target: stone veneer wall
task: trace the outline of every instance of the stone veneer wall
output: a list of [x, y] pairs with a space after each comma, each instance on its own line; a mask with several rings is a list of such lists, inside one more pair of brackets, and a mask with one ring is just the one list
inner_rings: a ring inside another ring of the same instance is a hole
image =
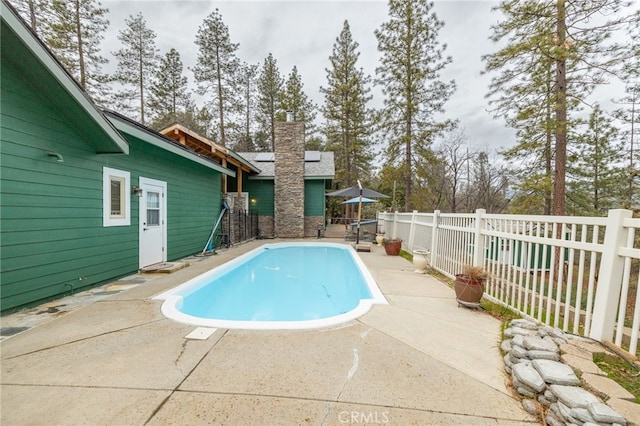
[[305, 234], [304, 211], [304, 130], [304, 123], [298, 122], [276, 122], [275, 127], [275, 147], [274, 216], [274, 232], [276, 237], [285, 238], [303, 238]]
[[233, 201], [228, 203], [233, 206], [232, 210], [224, 216], [222, 224], [222, 232], [228, 235], [229, 243], [234, 244], [241, 242], [240, 234], [238, 236], [239, 220], [238, 211], [244, 211], [244, 196], [238, 196], [234, 193], [230, 193], [225, 196], [229, 199], [227, 200], [233, 199]]
[[274, 216], [258, 216], [258, 227], [260, 230], [260, 236], [263, 238], [274, 238]]
[[322, 234], [324, 234], [324, 216], [306, 216], [304, 219], [305, 233], [305, 237], [317, 237], [318, 231], [318, 227], [322, 227]]

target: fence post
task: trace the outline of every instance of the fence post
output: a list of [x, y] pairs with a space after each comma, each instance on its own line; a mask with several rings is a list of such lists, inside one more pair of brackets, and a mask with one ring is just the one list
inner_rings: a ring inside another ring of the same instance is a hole
[[436, 259], [437, 259], [438, 237], [438, 226], [439, 222], [440, 210], [435, 210], [433, 215], [431, 235], [431, 245], [430, 256], [431, 266], [433, 266]]
[[415, 227], [416, 215], [418, 212], [417, 210], [413, 210], [412, 213], [410, 229], [409, 235], [409, 239], [407, 248], [409, 252], [412, 252], [415, 238]]
[[393, 222], [392, 239], [395, 239], [397, 235], [396, 233], [397, 231], [397, 211], [394, 211], [393, 216]]
[[476, 213], [475, 227], [474, 237], [473, 252], [473, 266], [477, 266], [482, 267], [484, 263], [485, 247], [485, 243], [482, 231], [485, 227], [485, 221], [484, 216], [486, 213], [486, 209], [477, 209], [475, 213]]
[[626, 243], [626, 233], [622, 225], [624, 219], [632, 217], [632, 211], [621, 209], [611, 209], [608, 214], [598, 278], [598, 284], [596, 290], [593, 314], [589, 337], [599, 341], [612, 341], [622, 282], [622, 277], [624, 266], [624, 258], [618, 255], [618, 249]]

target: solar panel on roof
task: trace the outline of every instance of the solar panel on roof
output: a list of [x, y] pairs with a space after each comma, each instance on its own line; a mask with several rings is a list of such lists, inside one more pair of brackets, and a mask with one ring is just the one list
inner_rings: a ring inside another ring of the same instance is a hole
[[255, 161], [260, 162], [273, 162], [274, 160], [274, 153], [267, 153], [263, 152], [261, 153], [257, 153], [255, 159]]
[[321, 152], [317, 151], [306, 151], [305, 154], [305, 162], [320, 162], [321, 158]]

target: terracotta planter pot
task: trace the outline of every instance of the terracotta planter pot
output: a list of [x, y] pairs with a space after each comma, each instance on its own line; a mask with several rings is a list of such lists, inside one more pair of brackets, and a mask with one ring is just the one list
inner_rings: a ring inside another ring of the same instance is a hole
[[478, 306], [483, 295], [484, 280], [472, 280], [462, 275], [456, 275], [455, 286], [456, 300], [460, 303], [466, 305], [473, 305]]
[[402, 241], [400, 240], [396, 240], [398, 241], [388, 241], [384, 243], [385, 250], [386, 254], [392, 256], [398, 256], [402, 246]]

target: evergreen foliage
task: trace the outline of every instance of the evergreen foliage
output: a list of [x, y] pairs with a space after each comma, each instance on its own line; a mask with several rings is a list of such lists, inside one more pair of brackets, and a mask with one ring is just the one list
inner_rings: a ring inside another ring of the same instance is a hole
[[50, 0], [11, 0], [12, 4], [23, 19], [38, 36], [41, 40], [46, 40], [50, 31], [50, 26], [53, 21], [52, 9]]
[[256, 149], [259, 151], [274, 151], [274, 143], [275, 137], [274, 128], [274, 124], [279, 111], [279, 104], [280, 94], [284, 83], [284, 79], [279, 72], [276, 60], [270, 52], [263, 63], [257, 83], [258, 93], [256, 119], [258, 126], [258, 130], [256, 140]]
[[188, 111], [194, 111], [188, 87], [188, 81], [187, 77], [183, 75], [183, 64], [178, 51], [172, 48], [161, 59], [150, 88], [149, 106], [153, 120], [152, 127], [159, 130], [172, 124], [177, 123], [185, 125], [185, 117]]
[[106, 18], [108, 9], [102, 8], [100, 2], [93, 0], [54, 0], [51, 4], [52, 19], [48, 26], [49, 30], [45, 35], [45, 41], [59, 60], [76, 80], [82, 88], [88, 92], [98, 104], [107, 104], [110, 100], [110, 91], [107, 85], [109, 77], [102, 72], [102, 66], [108, 62], [106, 58], [100, 55], [100, 44], [108, 27], [109, 22]]
[[238, 130], [238, 135], [235, 139], [236, 141], [233, 147], [234, 150], [244, 152], [254, 152], [255, 148], [253, 140], [254, 136], [255, 119], [257, 99], [257, 86], [258, 66], [243, 63], [240, 70], [239, 80], [242, 98], [242, 125]]
[[283, 89], [280, 93], [279, 104], [279, 110], [276, 114], [276, 120], [281, 121], [285, 121], [287, 112], [291, 113], [293, 121], [301, 122], [305, 122], [305, 133], [308, 137], [313, 135], [315, 131], [314, 122], [316, 115], [316, 108], [305, 93], [303, 89], [304, 85], [301, 77], [298, 73], [297, 67], [294, 66], [285, 83]]
[[198, 47], [197, 64], [193, 69], [195, 79], [199, 85], [198, 90], [199, 94], [207, 97], [207, 108], [216, 119], [215, 130], [215, 141], [224, 146], [228, 144], [226, 133], [233, 124], [233, 118], [241, 109], [239, 98], [238, 78], [240, 63], [236, 55], [239, 44], [231, 42], [228, 28], [224, 23], [220, 13], [218, 9], [207, 16], [198, 30], [195, 43]]
[[[627, 48], [611, 37], [615, 32], [638, 24], [638, 15], [623, 12], [630, 2], [619, 0], [605, 0], [593, 2], [568, 2], [564, 0], [505, 0], [496, 8], [506, 17], [493, 27], [492, 41], [507, 43], [499, 51], [485, 57], [487, 71], [500, 71], [499, 75], [493, 78], [489, 96], [494, 97], [498, 114], [508, 113], [507, 122], [518, 130], [519, 144], [506, 155], [525, 160], [524, 167], [533, 171], [522, 176], [521, 188], [532, 192], [538, 200], [545, 198], [545, 213], [565, 215], [567, 153], [577, 123], [576, 114], [597, 85], [605, 83], [619, 72]], [[550, 196], [550, 184], [554, 195]]]
[[[145, 108], [150, 101], [145, 95], [150, 89], [159, 61], [158, 50], [155, 45], [156, 34], [153, 30], [149, 29], [142, 14], [138, 12], [137, 16], [130, 16], [125, 21], [127, 27], [119, 32], [118, 38], [124, 47], [113, 53], [118, 62], [116, 71], [113, 78], [124, 86], [125, 90], [117, 95], [122, 109], [137, 113], [137, 117], [140, 123], [145, 124]], [[137, 100], [137, 106], [132, 106], [133, 100]]]
[[586, 130], [576, 137], [575, 144], [568, 157], [569, 162], [568, 173], [571, 178], [568, 183], [567, 204], [569, 214], [574, 215], [606, 216], [607, 210], [620, 205], [620, 196], [624, 194], [625, 183], [623, 163], [624, 159], [624, 149], [618, 138], [618, 130], [612, 123], [613, 119], [606, 117], [600, 106], [596, 105], [589, 117]]
[[630, 36], [629, 52], [623, 70], [622, 79], [625, 85], [625, 94], [622, 98], [615, 101], [619, 106], [614, 112], [614, 116], [619, 120], [621, 127], [620, 135], [625, 145], [627, 156], [626, 160], [627, 168], [624, 178], [627, 184], [626, 193], [623, 204], [624, 208], [633, 209], [640, 213], [640, 149], [638, 145], [640, 130], [640, 26], [631, 29]]
[[373, 158], [371, 135], [373, 131], [372, 118], [372, 112], [367, 109], [367, 104], [371, 99], [369, 84], [371, 78], [365, 75], [363, 69], [356, 66], [360, 55], [358, 51], [359, 44], [353, 40], [348, 21], [345, 21], [341, 32], [334, 45], [332, 54], [329, 58], [331, 67], [326, 70], [328, 87], [319, 89], [325, 96], [323, 114], [326, 122], [323, 131], [327, 141], [327, 149], [335, 153], [336, 169], [336, 176], [333, 183], [337, 187], [349, 187], [355, 185], [358, 179], [363, 179], [368, 176]]
[[412, 189], [416, 167], [416, 159], [429, 153], [431, 144], [436, 136], [455, 126], [454, 121], [442, 119], [443, 107], [455, 89], [455, 81], [441, 81], [440, 74], [453, 59], [443, 56], [447, 46], [438, 42], [438, 33], [444, 24], [432, 10], [433, 4], [423, 0], [389, 0], [389, 19], [375, 33], [381, 55], [380, 66], [376, 68], [377, 78], [376, 83], [381, 86], [385, 97], [380, 124], [384, 139], [388, 141], [385, 152], [387, 160], [400, 166], [404, 189], [404, 210], [409, 211], [416, 202], [413, 198]]

